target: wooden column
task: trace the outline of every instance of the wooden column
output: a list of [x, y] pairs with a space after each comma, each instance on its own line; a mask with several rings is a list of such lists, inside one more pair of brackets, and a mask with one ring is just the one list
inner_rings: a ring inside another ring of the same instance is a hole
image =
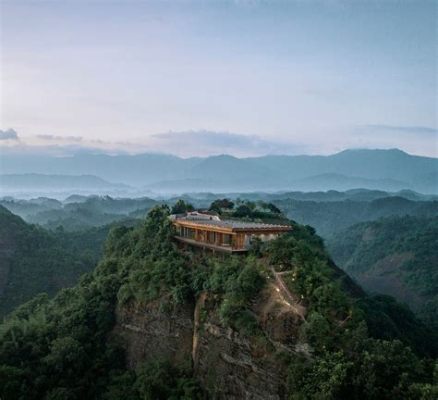
[[244, 234], [240, 233], [237, 233], [235, 237], [235, 244], [234, 248], [238, 250], [243, 248], [244, 240]]

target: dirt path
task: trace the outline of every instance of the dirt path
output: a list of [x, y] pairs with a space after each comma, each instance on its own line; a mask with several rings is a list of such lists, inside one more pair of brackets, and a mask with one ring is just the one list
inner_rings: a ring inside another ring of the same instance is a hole
[[288, 288], [283, 279], [282, 276], [293, 273], [291, 272], [293, 271], [276, 272], [274, 268], [271, 265], [269, 268], [273, 275], [278, 288], [279, 293], [287, 305], [293, 308], [297, 314], [301, 317], [304, 322], [305, 320], [305, 315], [306, 311], [305, 307], [300, 304], [297, 300], [296, 296], [293, 295]]

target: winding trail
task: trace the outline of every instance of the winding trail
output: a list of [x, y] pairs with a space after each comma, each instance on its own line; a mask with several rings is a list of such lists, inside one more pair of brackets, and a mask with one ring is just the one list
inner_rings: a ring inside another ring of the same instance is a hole
[[269, 268], [273, 275], [277, 284], [279, 292], [283, 299], [286, 304], [294, 309], [296, 313], [300, 316], [303, 321], [307, 321], [305, 319], [306, 308], [297, 301], [296, 296], [293, 295], [283, 280], [282, 276], [294, 273], [290, 271], [279, 272], [275, 271], [274, 267], [270, 266]]

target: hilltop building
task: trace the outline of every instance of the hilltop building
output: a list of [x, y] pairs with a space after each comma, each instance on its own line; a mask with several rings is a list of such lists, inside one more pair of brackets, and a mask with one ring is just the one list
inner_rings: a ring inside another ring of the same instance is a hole
[[268, 241], [274, 239], [283, 233], [292, 230], [291, 226], [231, 220], [221, 220], [217, 215], [197, 212], [193, 212], [182, 215], [174, 215], [171, 217], [177, 232], [175, 239], [182, 243], [216, 251], [231, 253], [241, 253], [249, 250], [252, 239], [256, 237], [263, 241]]

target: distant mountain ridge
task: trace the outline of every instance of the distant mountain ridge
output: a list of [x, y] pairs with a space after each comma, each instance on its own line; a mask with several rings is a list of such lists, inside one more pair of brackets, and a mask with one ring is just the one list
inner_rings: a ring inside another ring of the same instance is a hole
[[131, 187], [125, 184], [116, 183], [112, 183], [94, 175], [49, 174], [35, 173], [26, 173], [22, 174], [8, 174], [0, 175], [0, 196], [27, 197], [44, 197], [54, 195], [61, 198], [73, 193], [79, 193], [88, 195], [93, 194], [107, 194], [126, 193], [130, 191]]
[[133, 155], [100, 155], [80, 154], [66, 158], [53, 157], [6, 155], [2, 159], [2, 173], [7, 174], [20, 174], [31, 173], [46, 174], [55, 171], [60, 174], [81, 175], [94, 175], [110, 182], [122, 182], [129, 185], [170, 193], [194, 191], [240, 191], [263, 190], [269, 191], [286, 190], [345, 190], [360, 188], [395, 191], [408, 189], [431, 194], [438, 193], [438, 159], [411, 155], [397, 149], [390, 150], [346, 150], [336, 154], [327, 156], [302, 155], [298, 156], [269, 156], [246, 158], [239, 158], [228, 155], [189, 158], [185, 159], [170, 155], [149, 154]]
[[23, 174], [10, 174], [0, 175], [0, 183], [3, 187], [10, 188], [19, 188], [23, 187], [32, 188], [50, 188], [54, 189], [77, 188], [96, 188], [96, 189], [112, 187], [119, 187], [124, 185], [111, 183], [99, 177], [92, 175], [62, 175], [50, 174], [28, 173]]

